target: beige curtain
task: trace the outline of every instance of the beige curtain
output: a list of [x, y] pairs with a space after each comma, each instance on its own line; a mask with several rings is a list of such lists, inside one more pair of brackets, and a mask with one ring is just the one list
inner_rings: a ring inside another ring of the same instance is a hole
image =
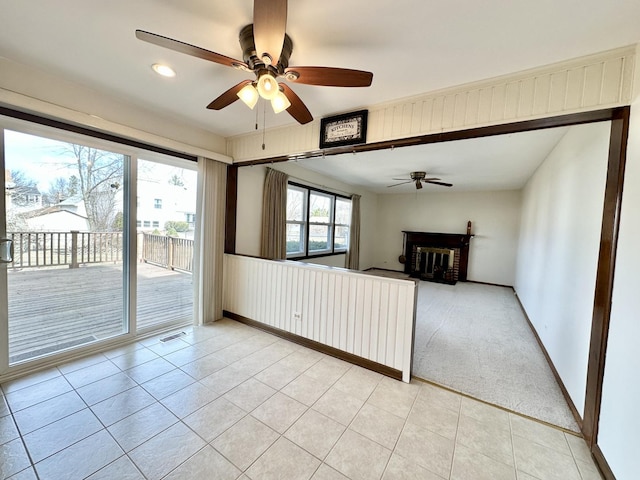
[[359, 270], [359, 259], [360, 253], [359, 249], [360, 237], [360, 203], [361, 195], [352, 194], [351, 217], [349, 245], [346, 257], [346, 268], [355, 270]]
[[199, 325], [217, 320], [222, 318], [223, 303], [223, 267], [227, 165], [207, 158], [198, 157], [198, 178], [196, 220], [196, 230], [193, 273], [194, 289], [194, 324]]
[[263, 207], [261, 241], [261, 257], [268, 259], [286, 259], [286, 215], [287, 195], [288, 175], [274, 169], [268, 168], [265, 180], [263, 198]]

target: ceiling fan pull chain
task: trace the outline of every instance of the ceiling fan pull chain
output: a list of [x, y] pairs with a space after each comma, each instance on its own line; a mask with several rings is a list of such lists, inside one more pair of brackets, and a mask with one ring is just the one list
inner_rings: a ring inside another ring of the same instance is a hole
[[263, 102], [263, 130], [262, 141], [262, 150], [265, 150], [265, 142], [266, 122], [266, 102]]

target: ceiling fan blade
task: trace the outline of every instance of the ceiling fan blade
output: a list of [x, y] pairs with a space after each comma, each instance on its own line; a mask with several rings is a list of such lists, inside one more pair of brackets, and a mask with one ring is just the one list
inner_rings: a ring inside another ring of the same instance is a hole
[[283, 92], [292, 105], [286, 111], [297, 121], [301, 124], [305, 124], [311, 122], [313, 118], [307, 107], [295, 92], [284, 83], [280, 83], [280, 86], [283, 90]]
[[271, 58], [271, 64], [277, 64], [283, 47], [287, 20], [287, 0], [254, 0], [253, 21], [253, 29], [254, 41], [258, 58], [262, 58], [263, 54], [267, 53]]
[[140, 40], [150, 43], [175, 51], [210, 61], [227, 66], [248, 68], [246, 63], [199, 47], [166, 37], [145, 31], [141, 30], [136, 30], [136, 37]]
[[[302, 67], [292, 67], [285, 69], [285, 77], [288, 72], [292, 73], [286, 78], [293, 82], [311, 85], [345, 87], [367, 87], [371, 85], [374, 73], [358, 70], [329, 67], [316, 67], [304, 66]], [[297, 73], [297, 78], [294, 77]]]
[[435, 181], [439, 181], [440, 179], [441, 178], [429, 177], [431, 178], [427, 178], [423, 179], [423, 181], [428, 182]]
[[236, 94], [246, 85], [253, 82], [250, 80], [244, 80], [223, 93], [209, 104], [206, 109], [220, 110], [231, 104], [240, 98]]
[[453, 185], [449, 183], [447, 183], [425, 179], [424, 182], [443, 186], [448, 187], [452, 187]]
[[413, 180], [408, 180], [403, 182], [391, 185], [388, 185], [387, 188], [393, 187], [409, 183], [413, 182]]

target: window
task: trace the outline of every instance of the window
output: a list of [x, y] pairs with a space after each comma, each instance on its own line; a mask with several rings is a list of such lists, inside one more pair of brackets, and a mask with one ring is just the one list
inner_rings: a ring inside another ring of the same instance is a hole
[[286, 233], [288, 258], [302, 258], [347, 252], [351, 211], [351, 200], [346, 197], [296, 184], [290, 182], [287, 193], [287, 220]]
[[152, 227], [157, 228], [159, 228], [160, 224], [160, 222], [158, 221], [153, 221], [152, 223]]
[[143, 223], [143, 224], [145, 228], [149, 228], [150, 226], [150, 221], [146, 220]]
[[162, 209], [162, 199], [160, 199], [156, 198], [155, 200], [154, 198], [154, 208], [157, 209]]

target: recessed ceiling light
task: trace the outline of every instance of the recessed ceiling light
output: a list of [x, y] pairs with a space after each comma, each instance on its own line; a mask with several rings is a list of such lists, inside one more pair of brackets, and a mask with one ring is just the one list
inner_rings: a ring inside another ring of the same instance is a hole
[[170, 67], [166, 65], [156, 63], [152, 65], [152, 69], [157, 73], [160, 75], [167, 77], [174, 77], [176, 74], [174, 70]]

